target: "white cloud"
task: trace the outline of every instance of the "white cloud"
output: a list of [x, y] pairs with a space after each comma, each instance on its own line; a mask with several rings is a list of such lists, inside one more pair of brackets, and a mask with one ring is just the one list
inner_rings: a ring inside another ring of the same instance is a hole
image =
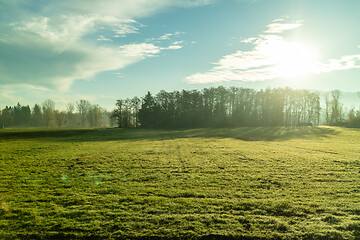
[[355, 69], [359, 69], [360, 67], [360, 55], [351, 55], [347, 56], [344, 56], [338, 59], [331, 59], [326, 63], [319, 63], [317, 69], [315, 73], [329, 72], [341, 70]]
[[174, 41], [173, 44], [175, 45], [179, 45], [184, 43], [184, 41], [180, 40], [182, 41]]
[[[180, 35], [185, 34], [187, 34], [183, 32], [177, 31], [178, 32], [171, 33], [167, 33], [162, 35], [162, 36], [155, 38], [147, 39], [146, 42], [158, 42], [156, 43], [164, 42], [168, 42], [173, 38]], [[159, 47], [160, 50], [175, 50], [183, 48], [183, 45], [187, 43], [186, 42], [182, 40], [177, 40], [179, 41], [173, 41], [171, 45], [166, 47]], [[192, 41], [191, 43], [193, 43]]]
[[169, 45], [171, 46], [161, 48], [161, 49], [166, 50], [175, 50], [180, 49], [184, 46], [178, 45]]
[[[14, 24], [13, 41], [4, 42], [0, 42], [0, 55], [2, 78], [2, 83], [19, 83], [26, 82], [30, 84], [41, 84], [48, 87], [55, 87], [63, 91], [67, 90], [76, 79], [91, 79], [98, 73], [122, 68], [148, 57], [154, 56], [164, 50], [171, 49], [177, 49], [181, 47], [162, 48], [150, 43], [143, 43], [131, 44], [120, 46], [113, 44], [105, 46], [98, 45], [90, 39], [83, 39], [89, 34], [94, 33], [101, 28], [102, 24], [108, 24], [119, 23], [118, 18], [104, 18], [94, 15], [72, 17], [60, 16], [65, 22], [50, 21], [50, 19], [45, 17], [33, 18], [30, 22], [26, 23], [22, 22]], [[113, 42], [114, 41], [101, 35], [93, 40]], [[8, 56], [12, 56], [9, 60]]]
[[118, 1], [110, 0], [93, 1], [85, 0], [65, 0], [63, 1], [59, 1], [55, 4], [53, 6], [54, 9], [59, 8], [65, 8], [69, 11], [88, 13], [93, 13], [95, 12], [102, 15], [119, 16], [123, 18], [140, 18], [149, 16], [162, 11], [168, 8], [173, 7], [184, 7], [188, 8], [201, 6], [210, 4], [216, 1], [212, 0], [150, 0], [152, 1], [144, 0], [116, 0]]
[[170, 33], [166, 33], [163, 35], [157, 38], [153, 38], [149, 40], [151, 41], [158, 40], [169, 40], [174, 37], [184, 34], [187, 34], [184, 32], [176, 31], [178, 32]]
[[115, 75], [119, 78], [122, 78], [120, 79], [124, 78], [124, 75], [122, 73], [116, 72], [118, 73], [112, 73]]
[[[240, 41], [254, 46], [250, 51], [238, 51], [232, 54], [223, 56], [218, 62], [213, 63], [214, 67], [206, 72], [193, 74], [184, 79], [190, 83], [209, 83], [233, 81], [242, 81], [246, 82], [257, 81], [261, 81], [278, 78], [286, 77], [299, 76], [305, 74], [317, 74], [341, 70], [355, 69], [360, 68], [360, 55], [356, 55], [344, 56], [337, 59], [331, 59], [324, 63], [319, 62], [317, 58], [316, 50], [309, 47], [305, 47], [299, 43], [290, 41], [279, 35], [273, 34], [300, 27], [300, 21], [294, 25], [290, 25], [283, 23], [279, 25], [269, 25], [265, 33], [274, 33], [272, 34], [260, 34], [255, 38], [248, 38]], [[280, 22], [284, 19], [278, 19], [273, 22]]]
[[252, 43], [258, 39], [254, 37], [250, 38], [248, 38], [246, 39], [240, 40], [240, 42], [245, 43]]
[[281, 18], [273, 20], [273, 23], [278, 22], [284, 21], [286, 19]]
[[141, 43], [139, 44], [131, 44], [125, 45], [120, 47], [120, 51], [119, 53], [123, 54], [125, 56], [134, 58], [138, 58], [142, 59], [148, 57], [152, 57], [160, 52], [161, 48], [153, 44], [147, 43]]
[[59, 17], [56, 17], [51, 20], [47, 17], [35, 17], [27, 22], [23, 21], [23, 22], [14, 23], [14, 29], [16, 33], [26, 38], [25, 40], [39, 41], [51, 44], [56, 44], [62, 47], [71, 45], [78, 41], [81, 37], [92, 30], [98, 17], [91, 15], [87, 15], [69, 16], [63, 15]]
[[116, 25], [114, 29], [112, 30], [116, 33], [115, 37], [125, 37], [129, 34], [139, 33], [139, 29], [142, 27], [144, 27], [145, 26], [141, 24], [134, 20], [129, 20], [129, 21]]
[[[155, 0], [151, 1], [139, 0], [120, 0], [116, 1], [112, 0], [93, 1], [83, 0], [73, 0], [38, 2], [30, 0], [33, 7], [42, 10], [34, 13], [21, 2], [6, 3], [7, 11], [17, 13], [16, 21], [10, 19], [8, 23], [0, 24], [0, 29], [3, 33], [0, 40], [0, 71], [2, 75], [0, 83], [5, 84], [27, 84], [51, 88], [55, 87], [65, 92], [76, 79], [91, 79], [101, 72], [120, 69], [149, 57], [155, 56], [166, 50], [174, 50], [182, 48], [181, 41], [175, 42], [166, 47], [151, 43], [133, 43], [120, 46], [114, 37], [125, 37], [129, 34], [139, 33], [143, 25], [133, 19], [148, 16], [172, 7], [194, 7], [208, 4], [212, 1], [202, 0]], [[162, 37], [168, 40], [173, 37], [182, 34], [182, 32], [167, 33]], [[100, 43], [106, 41], [106, 45]]]
[[266, 33], [281, 33], [285, 31], [294, 29], [299, 27], [302, 26], [302, 22], [304, 21], [297, 21], [293, 23], [280, 23], [285, 20], [283, 19], [275, 19], [272, 24], [267, 25], [267, 30], [263, 31]]
[[174, 35], [170, 33], [166, 33], [168, 34], [165, 34], [159, 37], [159, 40], [169, 40], [170, 38], [170, 36]]
[[113, 40], [109, 38], [107, 38], [102, 35], [101, 34], [97, 40], [100, 41], [108, 41], [112, 42]]

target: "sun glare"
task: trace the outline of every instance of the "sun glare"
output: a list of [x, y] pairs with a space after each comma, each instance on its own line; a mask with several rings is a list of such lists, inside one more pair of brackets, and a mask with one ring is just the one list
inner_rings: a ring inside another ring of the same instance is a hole
[[275, 44], [271, 44], [267, 47], [269, 47], [268, 56], [272, 63], [274, 63], [273, 72], [276, 76], [286, 78], [290, 80], [297, 80], [307, 74], [315, 71], [316, 67], [317, 58], [318, 58], [316, 50], [312, 47], [301, 44], [297, 42], [288, 42], [282, 41]]

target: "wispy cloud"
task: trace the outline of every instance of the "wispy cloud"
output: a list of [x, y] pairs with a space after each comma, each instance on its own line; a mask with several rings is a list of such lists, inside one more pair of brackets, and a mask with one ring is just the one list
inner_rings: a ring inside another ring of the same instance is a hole
[[144, 25], [134, 20], [130, 19], [129, 21], [123, 22], [119, 24], [115, 25], [113, 30], [115, 33], [115, 37], [125, 37], [129, 34], [139, 33], [140, 28], [143, 27], [144, 27]]
[[158, 39], [161, 40], [169, 40], [170, 38], [170, 36], [174, 35], [170, 33], [166, 33], [168, 34], [165, 34], [159, 37]]
[[283, 23], [284, 19], [275, 19], [272, 24], [267, 25], [267, 30], [265, 30], [265, 33], [281, 33], [285, 31], [297, 28], [301, 26], [303, 21], [298, 21], [291, 23]]
[[161, 51], [161, 48], [153, 44], [147, 43], [142, 43], [138, 44], [133, 44], [125, 45], [120, 47], [120, 51], [119, 53], [123, 54], [125, 56], [134, 58], [138, 58], [143, 59], [147, 57], [152, 57], [157, 54]]
[[320, 63], [319, 62], [318, 67], [314, 73], [319, 73], [336, 71], [340, 70], [359, 69], [360, 67], [360, 54], [357, 55], [354, 55], [344, 56], [338, 59], [330, 59], [325, 63]]
[[183, 48], [187, 43], [183, 40], [173, 40], [184, 34], [187, 34], [184, 32], [176, 31], [178, 32], [170, 33], [166, 33], [162, 35], [159, 37], [152, 38], [150, 39], [146, 39], [146, 42], [153, 44], [156, 43], [161, 43], [161, 45], [163, 45], [167, 43], [168, 46], [163, 46], [158, 48], [161, 50], [175, 50]]
[[240, 40], [240, 42], [245, 43], [252, 43], [258, 39], [254, 37], [251, 38], [249, 38]]
[[107, 38], [102, 35], [101, 34], [97, 40], [100, 41], [108, 41], [112, 42], [113, 40], [109, 38]]
[[112, 73], [115, 75], [119, 78], [121, 79], [125, 77], [124, 76], [122, 73], [118, 72], [116, 73]]
[[171, 45], [167, 47], [164, 47], [161, 49], [166, 50], [175, 50], [180, 49], [184, 46], [173, 44], [175, 45]]
[[[61, 90], [67, 90], [76, 79], [91, 79], [101, 72], [120, 69], [149, 57], [157, 56], [163, 51], [181, 49], [181, 43], [158, 44], [154, 42], [138, 42], [130, 44], [119, 44], [117, 37], [126, 37], [130, 34], [139, 33], [144, 26], [133, 19], [137, 18], [146, 17], [165, 10], [171, 7], [195, 7], [209, 4], [213, 1], [201, 0], [162, 0], [146, 1], [140, 0], [124, 1], [106, 0], [100, 1], [72, 0], [40, 2], [32, 0], [27, 4], [22, 4], [22, 0], [9, 3], [4, 3], [7, 7], [0, 10], [0, 14], [5, 11], [16, 17], [0, 24], [0, 30], [2, 34], [0, 42], [0, 69], [2, 76], [0, 80], [0, 84], [30, 84], [36, 86], [44, 86], [48, 88], [57, 88]], [[176, 32], [162, 36], [164, 38], [171, 38], [182, 33]]]
[[281, 35], [282, 33], [302, 26], [303, 21], [297, 21], [293, 23], [286, 23], [284, 19], [275, 19], [273, 23], [269, 24], [264, 32], [255, 37], [240, 40], [240, 42], [251, 45], [253, 50], [245, 51], [238, 51], [232, 54], [223, 56], [218, 62], [213, 63], [214, 67], [206, 72], [192, 74], [185, 79], [189, 83], [209, 83], [235, 81], [251, 82], [252, 81], [263, 81], [277, 78], [288, 77], [292, 75], [311, 74], [317, 74], [341, 70], [360, 68], [360, 55], [356, 55], [344, 56], [338, 59], [331, 59], [322, 63], [317, 60], [315, 56], [311, 56], [313, 53], [296, 42], [290, 41]]
[[123, 18], [140, 18], [149, 16], [165, 10], [171, 7], [181, 7], [190, 8], [202, 6], [212, 4], [217, 0], [154, 0], [150, 1], [138, 0], [120, 0], [116, 1], [112, 0], [92, 1], [86, 0], [65, 0], [63, 1], [55, 1], [57, 2], [50, 6], [54, 9], [67, 9], [67, 11], [71, 11], [77, 13], [81, 12], [86, 13], [93, 13], [95, 12], [102, 15], [111, 16], [120, 16]]
[[186, 34], [183, 32], [178, 31], [174, 33], [167, 33], [159, 37], [158, 40], [169, 40], [172, 38], [170, 37], [177, 36], [182, 34]]
[[[181, 35], [186, 34], [185, 32], [176, 31], [178, 32], [170, 33], [166, 33], [158, 37], [154, 37], [152, 38], [146, 39], [146, 42], [164, 42], [172, 40], [175, 38], [177, 38]], [[179, 44], [184, 43], [184, 41], [182, 40], [178, 41], [174, 41], [174, 43]]]

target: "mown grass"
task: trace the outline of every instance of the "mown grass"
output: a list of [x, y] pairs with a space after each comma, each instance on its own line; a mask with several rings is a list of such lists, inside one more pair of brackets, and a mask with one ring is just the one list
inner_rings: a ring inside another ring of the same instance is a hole
[[360, 134], [358, 130], [322, 127], [304, 127], [300, 128], [256, 128], [168, 130], [114, 129], [56, 130], [16, 130], [6, 129], [0, 131], [0, 159], [1, 179], [0, 239], [149, 239], [153, 238], [174, 239], [347, 239], [360, 239]]

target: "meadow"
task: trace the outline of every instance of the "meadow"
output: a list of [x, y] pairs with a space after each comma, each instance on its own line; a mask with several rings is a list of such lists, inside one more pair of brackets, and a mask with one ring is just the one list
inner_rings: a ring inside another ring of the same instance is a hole
[[253, 128], [192, 129], [178, 130], [116, 129], [0, 129], [0, 202], [0, 239], [360, 239], [360, 130], [330, 127], [303, 127], [299, 128], [271, 127]]

